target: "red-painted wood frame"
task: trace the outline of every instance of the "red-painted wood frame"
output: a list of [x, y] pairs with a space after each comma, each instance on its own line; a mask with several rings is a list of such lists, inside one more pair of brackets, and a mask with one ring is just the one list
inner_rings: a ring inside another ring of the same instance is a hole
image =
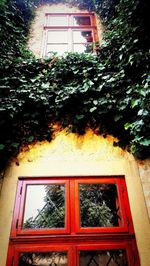
[[94, 244], [96, 243], [92, 244], [85, 245], [87, 244], [79, 245], [78, 245], [76, 249], [77, 255], [76, 253], [77, 262], [77, 266], [79, 266], [79, 252], [82, 251], [91, 251], [98, 250], [102, 251], [119, 250], [125, 250], [127, 258], [128, 264], [128, 266], [140, 266], [139, 257], [138, 258], [136, 247], [134, 242], [132, 241], [124, 240], [120, 242], [119, 241], [117, 242], [111, 240], [107, 244], [103, 242], [104, 243]]
[[67, 253], [68, 261], [68, 265], [66, 266], [80, 266], [79, 261], [79, 252], [85, 250], [83, 251], [106, 250], [108, 251], [113, 250], [125, 250], [126, 252], [128, 262], [128, 266], [140, 266], [140, 263], [137, 251], [136, 244], [134, 239], [124, 239], [120, 240], [116, 238], [115, 240], [111, 239], [108, 240], [110, 241], [100, 240], [96, 241], [90, 240], [80, 240], [80, 237], [78, 240], [74, 241], [70, 240], [66, 242], [65, 240], [58, 244], [54, 243], [55, 244], [47, 243], [40, 243], [39, 240], [37, 244], [31, 241], [27, 244], [13, 244], [9, 246], [8, 256], [6, 266], [18, 266], [19, 256], [20, 253], [32, 252], [34, 253], [38, 252], [45, 253], [43, 252], [59, 251], [57, 252], [66, 251]]
[[[86, 28], [90, 28], [92, 27], [97, 28], [96, 25], [96, 19], [95, 14], [90, 12], [88, 13], [80, 13], [76, 12], [78, 13], [45, 13], [46, 19], [45, 23], [44, 28], [46, 27], [47, 29], [47, 27], [51, 28], [52, 27], [57, 27], [55, 28], [59, 27], [60, 29], [60, 27], [64, 28], [65, 27], [78, 28], [82, 28], [82, 27]], [[49, 25], [47, 19], [48, 21], [48, 16], [54, 17], [55, 16], [62, 16], [66, 17], [67, 16], [68, 18], [71, 17], [89, 17], [91, 22], [91, 25], [82, 25], [82, 24], [78, 26], [75, 26], [70, 23], [69, 19], [68, 20], [68, 25], [64, 26], [63, 25], [61, 26], [53, 26]]]
[[[44, 56], [46, 55], [46, 51], [47, 41], [48, 30], [69, 30], [67, 31], [72, 30], [70, 31], [79, 30], [90, 31], [92, 32], [93, 44], [97, 43], [99, 40], [98, 35], [96, 22], [96, 18], [94, 13], [45, 13], [45, 24], [43, 28], [44, 30], [43, 40], [42, 51], [41, 55]], [[59, 25], [61, 26], [49, 25], [48, 22], [48, 16], [54, 17], [55, 16], [64, 16], [68, 17], [68, 25]], [[72, 25], [69, 18], [73, 18], [74, 17], [89, 17], [91, 22], [91, 25], [75, 25], [77, 26]], [[70, 37], [67, 44], [70, 48], [69, 52], [73, 51], [73, 44], [75, 44], [77, 43], [75, 42], [73, 42], [72, 32], [70, 34], [68, 31]], [[78, 44], [84, 44], [86, 43], [79, 42]], [[93, 50], [95, 50], [95, 48], [93, 45]]]
[[[128, 232], [133, 230], [132, 223], [132, 221], [129, 206], [126, 187], [124, 178], [107, 178], [103, 177], [105, 178], [97, 178], [79, 179], [75, 180], [75, 199], [76, 203], [75, 214], [75, 218], [76, 232], [81, 233], [111, 233]], [[80, 224], [80, 201], [79, 188], [79, 184], [115, 184], [117, 188], [118, 195], [117, 204], [120, 208], [120, 213], [122, 220], [119, 225], [120, 226], [114, 227], [81, 227]]]
[[68, 266], [74, 266], [76, 265], [72, 262], [74, 261], [72, 255], [73, 257], [72, 248], [72, 247], [68, 245], [64, 244], [65, 245], [59, 245], [41, 244], [27, 244], [25, 245], [17, 245], [9, 247], [8, 257], [6, 266], [18, 266], [19, 256], [20, 253], [33, 252], [41, 252], [41, 253], [54, 251], [55, 252], [59, 252], [66, 251], [67, 253], [68, 262]]
[[[16, 200], [16, 203], [14, 211], [14, 217], [12, 225], [12, 231], [11, 236], [22, 235], [33, 235], [58, 234], [68, 234], [70, 231], [70, 214], [69, 201], [70, 197], [69, 192], [69, 180], [60, 179], [56, 179], [50, 180], [52, 179], [31, 179], [19, 180], [18, 184], [18, 188]], [[24, 229], [22, 225], [23, 225], [23, 221], [25, 208], [26, 194], [28, 185], [64, 185], [65, 187], [65, 228], [47, 228], [41, 229], [43, 228], [35, 229]]]
[[[140, 266], [132, 222], [125, 180], [123, 176], [105, 176], [101, 177], [97, 176], [87, 176], [85, 177], [49, 177], [25, 178], [19, 178], [18, 183], [18, 187], [16, 197], [16, 202], [14, 210], [14, 215], [12, 223], [12, 228], [10, 237], [10, 241], [6, 266], [18, 266], [19, 254], [23, 252], [37, 252], [60, 251], [68, 251], [68, 266], [79, 266], [79, 250], [106, 250], [121, 249], [126, 250], [127, 257], [129, 266]], [[28, 185], [34, 185], [38, 184], [64, 184], [66, 189], [66, 227], [63, 229], [38, 229], [34, 230], [30, 229], [22, 229], [22, 225], [25, 205], [26, 191]], [[117, 207], [119, 203], [120, 209], [120, 213], [123, 221], [118, 227], [94, 228], [82, 228], [80, 225], [79, 190], [79, 184], [116, 184], [118, 193]]]
[[[18, 182], [18, 189], [16, 198], [16, 202], [14, 212], [14, 216], [12, 226], [11, 236], [14, 237], [18, 235], [23, 235], [21, 236], [30, 235], [46, 235], [54, 234], [52, 235], [63, 234], [70, 234], [75, 235], [81, 233], [81, 234], [102, 233], [110, 234], [111, 233], [129, 233], [127, 232], [133, 233], [133, 228], [126, 187], [124, 178], [122, 177], [117, 178], [113, 177], [100, 177], [88, 177], [86, 178], [74, 177], [66, 178], [55, 178], [51, 179], [47, 178], [35, 179], [20, 179]], [[25, 208], [26, 197], [27, 185], [47, 185], [54, 184], [65, 185], [65, 224], [65, 228], [60, 228], [30, 229], [25, 229], [22, 227]], [[122, 220], [118, 226], [114, 227], [80, 227], [80, 209], [79, 188], [79, 184], [115, 184], [117, 188], [118, 196], [117, 203], [120, 207], [120, 213]]]

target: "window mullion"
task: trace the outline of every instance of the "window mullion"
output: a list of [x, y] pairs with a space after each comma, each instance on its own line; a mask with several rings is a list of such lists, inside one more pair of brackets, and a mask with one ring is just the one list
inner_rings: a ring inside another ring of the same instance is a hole
[[73, 41], [72, 30], [70, 27], [68, 30], [68, 52], [72, 52], [73, 50]]

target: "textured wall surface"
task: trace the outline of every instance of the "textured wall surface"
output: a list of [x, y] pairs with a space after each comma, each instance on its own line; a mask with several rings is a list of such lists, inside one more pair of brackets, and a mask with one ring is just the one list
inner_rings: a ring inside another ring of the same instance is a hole
[[4, 179], [0, 178], [0, 195], [1, 193], [1, 192], [3, 180]]
[[145, 200], [148, 212], [149, 217], [150, 219], [150, 159], [139, 163], [138, 165], [139, 167], [139, 171], [142, 184], [143, 188], [144, 196], [145, 196]]

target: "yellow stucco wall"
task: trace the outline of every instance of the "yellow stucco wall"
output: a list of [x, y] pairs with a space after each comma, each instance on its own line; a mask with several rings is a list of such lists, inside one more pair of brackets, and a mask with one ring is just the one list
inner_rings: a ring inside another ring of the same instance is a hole
[[113, 146], [113, 138], [109, 137], [106, 139], [96, 135], [90, 130], [88, 130], [85, 136], [80, 137], [74, 134], [69, 134], [64, 131], [57, 132], [57, 133], [54, 139], [51, 143], [44, 142], [35, 144], [30, 146], [30, 149], [19, 154], [18, 158], [9, 164], [6, 171], [1, 193], [0, 206], [0, 266], [5, 266], [6, 261], [10, 230], [16, 191], [18, 177], [21, 176], [33, 177], [40, 176], [70, 176], [75, 175], [79, 176], [84, 175], [125, 175], [134, 227], [141, 262], [141, 266], [146, 266], [150, 265], [150, 227], [147, 210], [144, 199], [144, 197], [138, 166], [132, 155], [122, 151], [121, 149]]
[[143, 161], [139, 161], [138, 164], [140, 176], [143, 188], [143, 190], [144, 194], [147, 207], [147, 209], [149, 217], [150, 219], [150, 159], [147, 159]]

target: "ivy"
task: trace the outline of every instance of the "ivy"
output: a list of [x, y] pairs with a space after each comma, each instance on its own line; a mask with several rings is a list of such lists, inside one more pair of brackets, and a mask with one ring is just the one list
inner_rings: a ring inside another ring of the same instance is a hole
[[[2, 11], [0, 14], [2, 26], [1, 29], [1, 58], [0, 62], [1, 70], [1, 80], [0, 93], [1, 99], [0, 114], [1, 118], [0, 127], [1, 132], [0, 143], [1, 162], [5, 163], [12, 156], [16, 155], [22, 146], [38, 140], [46, 140], [51, 141], [53, 130], [50, 125], [56, 122], [61, 123], [62, 127], [68, 127], [68, 130], [76, 133], [83, 134], [88, 126], [98, 133], [104, 135], [111, 134], [119, 138], [119, 145], [123, 148], [127, 148], [136, 156], [144, 158], [149, 156], [149, 145], [150, 117], [149, 119], [150, 107], [150, 101], [149, 48], [150, 38], [148, 28], [148, 13], [147, 11], [148, 1], [143, 2], [139, 0], [101, 1], [91, 1], [74, 0], [66, 1], [81, 8], [85, 8], [96, 11], [104, 20], [106, 27], [102, 45], [99, 49], [97, 55], [87, 54], [69, 53], [62, 57], [52, 54], [49, 58], [41, 59], [36, 59], [26, 47], [27, 38], [30, 21], [33, 16], [32, 10], [34, 5], [38, 5], [38, 1], [6, 0], [0, 7]], [[49, 3], [67, 2], [54, 0]]]

